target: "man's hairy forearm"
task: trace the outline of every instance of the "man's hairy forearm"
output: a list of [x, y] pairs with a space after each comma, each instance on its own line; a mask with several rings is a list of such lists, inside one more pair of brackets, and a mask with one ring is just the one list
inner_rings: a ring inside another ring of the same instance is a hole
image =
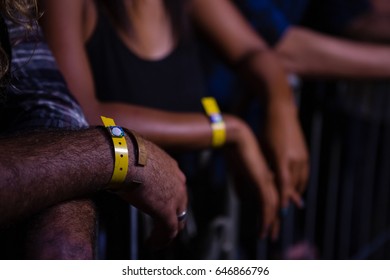
[[[31, 215], [47, 207], [61, 202], [84, 197], [104, 189], [110, 181], [112, 175], [114, 163], [114, 153], [110, 137], [103, 127], [85, 130], [73, 131], [43, 131], [0, 138], [0, 226], [4, 226], [17, 219]], [[174, 238], [179, 230], [183, 228], [184, 224], [178, 221], [177, 214], [183, 212], [187, 207], [186, 178], [180, 170], [175, 160], [155, 145], [144, 139], [143, 143], [147, 156], [147, 164], [143, 166], [136, 165], [132, 139], [125, 135], [128, 144], [129, 166], [126, 177], [118, 193], [121, 198], [152, 217], [156, 224], [151, 236], [151, 241], [156, 245], [162, 245]]]
[[108, 137], [102, 129], [90, 129], [79, 131], [38, 131], [30, 133], [8, 136], [0, 138], [0, 225], [10, 222], [17, 218], [33, 214], [37, 211], [62, 201], [91, 194], [101, 189], [109, 182], [113, 166], [112, 148]]

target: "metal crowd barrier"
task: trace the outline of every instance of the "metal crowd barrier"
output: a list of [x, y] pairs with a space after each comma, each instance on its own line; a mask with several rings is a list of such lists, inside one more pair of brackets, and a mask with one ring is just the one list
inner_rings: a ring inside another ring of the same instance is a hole
[[[303, 244], [309, 245], [292, 256], [300, 258], [341, 259], [390, 259], [390, 113], [390, 82], [338, 81], [336, 82], [309, 82], [304, 85], [301, 92], [301, 118], [311, 153], [311, 173], [305, 198], [306, 206], [303, 211], [291, 208], [287, 216], [283, 220], [283, 224], [278, 257], [289, 258], [289, 253]], [[264, 242], [259, 242], [257, 258], [272, 258], [273, 254]]]
[[[311, 171], [305, 198], [305, 207], [302, 211], [291, 206], [283, 221], [279, 242], [259, 241], [255, 227], [247, 226], [257, 218], [249, 215], [253, 209], [245, 210], [238, 204], [236, 196], [229, 191], [230, 207], [225, 211], [230, 223], [220, 222], [227, 220], [222, 217], [216, 220], [216, 229], [222, 229], [219, 240], [210, 241], [208, 253], [204, 258], [217, 258], [222, 257], [232, 259], [242, 258], [247, 259], [317, 258], [322, 259], [390, 259], [390, 82], [378, 81], [374, 82], [352, 81], [322, 82], [313, 81], [304, 83], [300, 90], [300, 108], [301, 118], [311, 155]], [[137, 228], [137, 215], [134, 209], [129, 209], [127, 217], [131, 226], [127, 228], [126, 256], [119, 255], [119, 257], [137, 259], [139, 252], [139, 238]], [[247, 222], [243, 224], [237, 216], [241, 211], [240, 217], [248, 218]], [[118, 247], [125, 245], [121, 242]], [[108, 257], [103, 254], [102, 258]]]

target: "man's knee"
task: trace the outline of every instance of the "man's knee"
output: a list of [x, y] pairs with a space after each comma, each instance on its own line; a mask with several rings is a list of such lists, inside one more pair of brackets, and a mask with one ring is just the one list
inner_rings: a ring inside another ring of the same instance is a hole
[[93, 202], [89, 200], [77, 200], [62, 203], [54, 206], [43, 211], [31, 221], [27, 232], [26, 247], [26, 255], [28, 259], [93, 259], [95, 250], [96, 211]]

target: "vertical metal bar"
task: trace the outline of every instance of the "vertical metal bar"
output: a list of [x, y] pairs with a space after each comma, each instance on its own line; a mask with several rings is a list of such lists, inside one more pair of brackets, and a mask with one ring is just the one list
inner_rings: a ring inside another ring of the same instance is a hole
[[[380, 164], [378, 166], [378, 183], [377, 181], [378, 189], [374, 198], [373, 221], [372, 230], [374, 238], [388, 227], [389, 212], [390, 184], [390, 145], [384, 144], [383, 147], [383, 151], [379, 160]], [[388, 259], [390, 255], [384, 246], [371, 257], [374, 259]], [[384, 143], [390, 143], [390, 129], [388, 126], [383, 136]]]
[[323, 253], [322, 257], [325, 259], [330, 259], [334, 258], [335, 250], [337, 216], [339, 200], [338, 197], [339, 187], [339, 182], [341, 163], [341, 146], [340, 135], [337, 133], [332, 140], [330, 147], [331, 147], [329, 165], [329, 171], [327, 188], [325, 206], [324, 232], [323, 243]]
[[129, 227], [130, 225], [129, 234], [129, 240], [130, 238], [129, 247], [129, 255], [131, 260], [137, 260], [139, 256], [138, 255], [138, 241], [139, 243], [138, 236], [138, 210], [132, 206], [130, 204], [129, 209]]
[[362, 156], [364, 160], [361, 163], [362, 176], [360, 181], [361, 185], [358, 202], [360, 204], [356, 205], [359, 224], [357, 230], [357, 245], [354, 249], [357, 251], [360, 247], [365, 245], [370, 242], [372, 226], [372, 216], [373, 200], [375, 188], [375, 172], [377, 165], [377, 155], [379, 146], [380, 126], [381, 100], [380, 95], [375, 92], [375, 87], [370, 86], [365, 88], [365, 94], [376, 94], [371, 99], [370, 117], [367, 124], [364, 132], [366, 140], [361, 150]]
[[256, 251], [257, 255], [257, 259], [260, 260], [265, 260], [269, 258], [268, 256], [269, 256], [267, 240], [262, 239], [258, 239], [257, 242], [256, 247], [257, 245]]
[[[374, 238], [389, 229], [389, 213], [390, 207], [389, 203], [390, 197], [390, 144], [390, 110], [387, 109], [390, 108], [390, 83], [385, 83], [380, 86], [380, 92], [382, 96], [381, 100], [382, 106], [382, 117], [381, 115], [382, 125], [381, 144], [379, 148], [378, 156], [377, 181], [377, 191], [375, 194], [375, 198], [372, 231]], [[389, 259], [390, 255], [388, 246], [381, 246], [371, 257], [374, 259]]]
[[104, 260], [107, 259], [106, 251], [107, 249], [107, 235], [106, 230], [102, 225], [100, 218], [99, 217], [97, 224], [97, 231], [96, 258], [100, 260]]
[[350, 253], [351, 245], [352, 224], [353, 210], [353, 203], [355, 192], [356, 176], [356, 165], [357, 161], [356, 156], [356, 152], [359, 148], [358, 140], [359, 138], [359, 124], [355, 121], [351, 120], [347, 129], [346, 142], [346, 160], [342, 163], [346, 166], [342, 175], [341, 188], [341, 201], [339, 227], [339, 234], [338, 250], [336, 258], [343, 259], [348, 259]]
[[288, 207], [288, 211], [286, 216], [282, 218], [281, 225], [281, 251], [284, 252], [289, 246], [293, 245], [295, 240], [294, 241], [295, 226], [296, 218], [295, 220], [296, 213], [295, 208], [292, 204]]
[[308, 185], [306, 200], [306, 213], [305, 218], [304, 233], [306, 240], [314, 243], [315, 239], [316, 229], [317, 201], [317, 197], [320, 167], [320, 161], [321, 153], [320, 155], [321, 145], [322, 131], [323, 121], [323, 117], [322, 112], [317, 111], [313, 116], [312, 125], [312, 131], [310, 139], [311, 147], [310, 151], [311, 157], [311, 172]]

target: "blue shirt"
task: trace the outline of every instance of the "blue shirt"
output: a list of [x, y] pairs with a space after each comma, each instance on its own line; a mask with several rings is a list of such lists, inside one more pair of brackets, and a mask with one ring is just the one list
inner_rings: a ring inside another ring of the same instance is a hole
[[[352, 19], [370, 9], [369, 0], [279, 0], [235, 0], [236, 4], [253, 26], [267, 41], [271, 45], [276, 44], [290, 25], [299, 25], [304, 24], [312, 25], [313, 21], [315, 26], [319, 27], [323, 30], [334, 32], [344, 28]], [[309, 22], [303, 20], [309, 18]]]
[[272, 45], [276, 43], [291, 24], [299, 24], [302, 20], [309, 3], [309, 0], [293, 0], [295, 1], [287, 0], [235, 0], [236, 4], [255, 29]]
[[[368, 0], [234, 0], [238, 7], [251, 24], [268, 43], [272, 46], [278, 43], [288, 28], [292, 25], [301, 25], [317, 27], [324, 31], [336, 32], [344, 27], [351, 20], [358, 15], [369, 10], [370, 6]], [[236, 78], [234, 73], [229, 69], [214, 56], [209, 54], [203, 54], [205, 65], [208, 94], [216, 97], [218, 101], [224, 109], [228, 109], [233, 102], [234, 105], [240, 91], [244, 90]]]

